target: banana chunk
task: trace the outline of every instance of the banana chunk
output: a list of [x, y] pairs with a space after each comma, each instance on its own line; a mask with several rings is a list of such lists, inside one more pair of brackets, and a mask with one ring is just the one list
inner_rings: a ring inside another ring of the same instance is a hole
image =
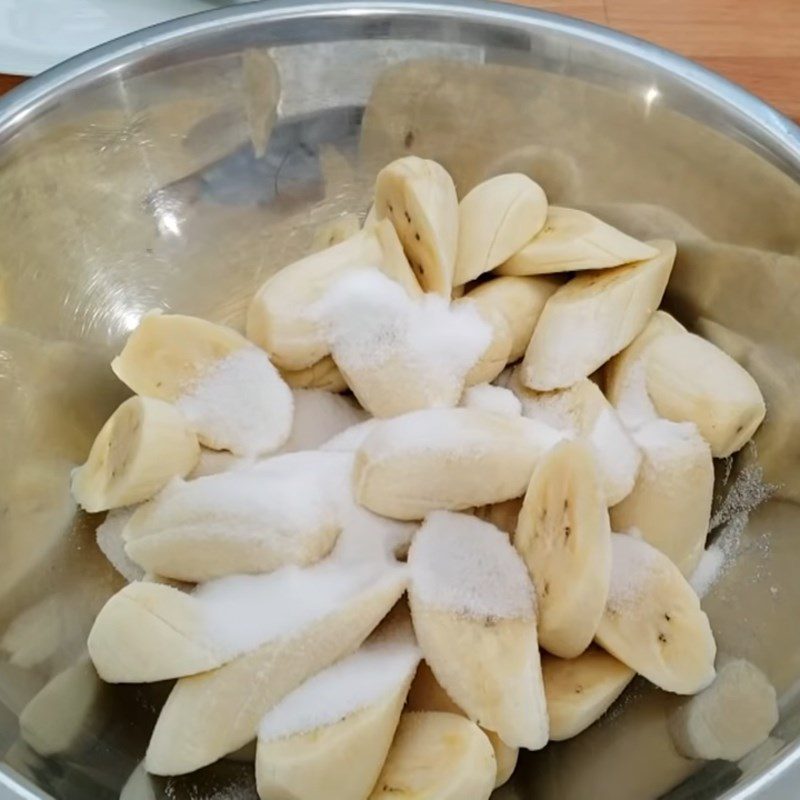
[[736, 659], [728, 661], [719, 668], [714, 682], [706, 689], [682, 705], [670, 718], [670, 732], [677, 749], [688, 758], [700, 759], [738, 761], [766, 740], [780, 717], [775, 689], [761, 670], [748, 661]]
[[518, 173], [497, 175], [477, 185], [466, 194], [459, 204], [458, 244], [453, 283], [456, 287], [462, 285], [497, 267], [522, 248], [541, 231], [545, 224], [548, 206], [545, 194], [541, 187], [528, 176]]
[[521, 249], [516, 252], [498, 268], [498, 273], [504, 275], [534, 275], [611, 268], [656, 257], [657, 251], [655, 247], [636, 240], [587, 212], [550, 205], [543, 228]]
[[542, 682], [535, 619], [535, 592], [524, 564], [503, 533], [470, 515], [436, 512], [429, 515], [413, 541], [408, 558], [410, 573], [409, 599], [415, 631], [426, 660], [440, 684], [459, 707], [476, 723], [497, 733], [508, 746], [539, 749], [547, 743], [548, 722]]
[[413, 296], [422, 293], [403, 253], [391, 224], [384, 221], [364, 229], [340, 244], [306, 257], [279, 270], [264, 283], [251, 301], [247, 317], [247, 337], [266, 351], [281, 370], [302, 371], [313, 366], [330, 354], [325, 333], [309, 310], [322, 298], [333, 284], [344, 276], [365, 269], [379, 269]]
[[[344, 594], [336, 580], [329, 582], [330, 596], [320, 603], [318, 582], [310, 583], [305, 591], [300, 587], [278, 599], [251, 607], [247, 614], [253, 615], [253, 608], [273, 609], [282, 616], [291, 615], [293, 606], [306, 593], [317, 608], [315, 618], [216, 669], [181, 679], [177, 682], [159, 716], [146, 755], [147, 771], [159, 775], [184, 774], [203, 767], [240, 748], [254, 738], [260, 721], [268, 710], [313, 675], [356, 650], [401, 597], [406, 587], [406, 572], [401, 566], [373, 564], [365, 571], [362, 563], [356, 580]], [[353, 580], [354, 564], [342, 564], [338, 575]], [[236, 619], [232, 614], [226, 617], [228, 624]]]
[[584, 272], [560, 287], [547, 302], [532, 337], [524, 358], [521, 377], [524, 385], [542, 391], [568, 387], [591, 374], [630, 343], [642, 330], [662, 299], [676, 255], [675, 243], [659, 239], [651, 243], [659, 252], [652, 258], [629, 265], [606, 270]]
[[460, 403], [461, 407], [474, 409], [516, 417], [520, 416], [522, 411], [521, 402], [511, 390], [490, 384], [485, 383], [470, 387], [465, 390]]
[[455, 185], [446, 170], [436, 162], [411, 156], [392, 161], [378, 173], [375, 186], [375, 198], [373, 207], [377, 220], [387, 219], [391, 221], [405, 250], [415, 275], [425, 292], [434, 292], [448, 299], [452, 289], [458, 238], [459, 212]]
[[604, 495], [596, 473], [594, 456], [584, 442], [568, 441], [559, 444], [542, 457], [535, 469], [520, 512], [513, 542], [531, 574], [537, 594], [539, 643], [544, 649], [563, 658], [575, 658], [591, 644], [604, 611], [608, 595], [611, 564], [611, 542], [609, 518]]
[[87, 461], [73, 472], [71, 485], [73, 497], [87, 511], [96, 512], [138, 503], [148, 499], [164, 488], [171, 479], [187, 475], [199, 460], [200, 450], [197, 438], [190, 428], [185, 417], [168, 403], [153, 398], [133, 397], [125, 401], [106, 422], [93, 443]]
[[354, 213], [348, 213], [322, 224], [315, 229], [311, 247], [312, 253], [321, 251], [343, 242], [360, 232], [361, 226], [359, 216]]
[[190, 582], [203, 582], [226, 575], [269, 572], [287, 564], [306, 565], [319, 561], [332, 550], [351, 502], [350, 474], [354, 457], [348, 453], [307, 451], [281, 455], [215, 475], [185, 481], [175, 481], [150, 503], [136, 511], [125, 529], [127, 555], [144, 569], [169, 578]]
[[415, 800], [422, 797], [431, 800], [488, 800], [495, 786], [496, 770], [495, 758], [488, 738], [477, 725], [460, 715], [443, 712], [405, 712], [402, 717], [386, 761], [368, 800]]
[[708, 532], [714, 488], [714, 468], [710, 449], [693, 424], [656, 420], [639, 427], [632, 436], [643, 455], [642, 465], [632, 492], [610, 511], [612, 528], [619, 531], [636, 530], [646, 542], [658, 549], [674, 562], [683, 575], [688, 578], [694, 571], [702, 556]]
[[417, 520], [438, 509], [459, 510], [518, 497], [525, 492], [536, 462], [541, 455], [561, 439], [561, 435], [542, 423], [471, 409], [430, 409], [414, 412], [382, 422], [374, 428], [356, 453], [353, 481], [357, 501], [375, 513], [401, 520]]
[[633, 536], [613, 533], [612, 538], [612, 568], [608, 602], [597, 632], [596, 640], [605, 650], [662, 689], [679, 694], [693, 694], [705, 688], [713, 681], [716, 646], [707, 616], [701, 609], [698, 597], [674, 564], [658, 550]]
[[646, 375], [647, 390], [658, 413], [675, 422], [693, 422], [709, 444], [714, 457], [725, 457], [741, 449], [753, 435], [765, 417], [766, 408], [762, 394], [754, 379], [741, 366], [722, 350], [699, 336], [687, 332], [675, 335], [661, 337], [648, 348]]
[[299, 370], [282, 370], [281, 375], [288, 385], [294, 389], [322, 390], [328, 392], [339, 393], [347, 391], [348, 387], [344, 378], [329, 354], [310, 366]]
[[602, 717], [635, 676], [635, 672], [617, 659], [594, 645], [573, 659], [563, 659], [547, 654], [542, 655], [542, 671], [550, 725], [550, 740], [562, 741], [576, 736]]

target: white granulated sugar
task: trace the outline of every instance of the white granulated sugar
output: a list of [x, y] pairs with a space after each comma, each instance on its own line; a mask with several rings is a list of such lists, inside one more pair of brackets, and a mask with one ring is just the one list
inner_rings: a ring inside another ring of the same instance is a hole
[[98, 547], [115, 569], [129, 582], [140, 580], [144, 577], [144, 570], [127, 556], [125, 549], [125, 542], [123, 536], [123, 530], [136, 510], [136, 506], [114, 509], [108, 512], [105, 519], [98, 527], [96, 531], [96, 536]]
[[342, 529], [336, 544], [333, 555], [342, 561], [375, 560], [393, 563], [395, 556], [405, 554], [418, 527], [417, 523], [403, 522], [378, 515], [356, 504], [355, 500], [343, 518]]
[[330, 439], [322, 445], [320, 449], [326, 451], [338, 451], [353, 452], [358, 450], [379, 421], [374, 418], [370, 418], [343, 431]]
[[640, 357], [628, 366], [621, 379], [617, 394], [616, 410], [626, 427], [630, 430], [634, 430], [640, 426], [658, 419], [658, 414], [647, 390], [646, 379], [646, 370], [647, 362], [644, 357]]
[[549, 392], [537, 392], [517, 386], [518, 396], [521, 402], [522, 412], [525, 417], [547, 424], [556, 429], [572, 435], [578, 434], [579, 422], [574, 401], [569, 390]]
[[513, 392], [506, 388], [487, 384], [482, 384], [470, 387], [465, 390], [460, 403], [461, 407], [472, 408], [512, 416], [520, 416], [522, 412], [522, 404]]
[[426, 606], [474, 617], [531, 618], [535, 615], [534, 590], [527, 568], [505, 534], [492, 525], [469, 515], [443, 511], [430, 513], [413, 540], [408, 559], [412, 595]]
[[645, 467], [656, 470], [673, 464], [694, 463], [698, 457], [709, 449], [695, 425], [689, 422], [677, 423], [662, 419], [657, 419], [642, 426], [633, 432], [633, 439], [645, 454]]
[[406, 635], [371, 639], [355, 653], [319, 673], [283, 699], [265, 715], [258, 729], [259, 741], [272, 741], [313, 731], [345, 719], [354, 713], [385, 700], [409, 683], [422, 655], [409, 629]]
[[773, 495], [778, 487], [765, 482], [761, 466], [757, 464], [751, 464], [744, 467], [736, 476], [721, 503], [711, 519], [710, 524], [711, 529], [730, 524], [733, 520], [744, 518], [746, 523], [750, 513]]
[[291, 391], [270, 361], [266, 353], [257, 347], [248, 345], [239, 349], [222, 359], [198, 379], [192, 387], [177, 400], [176, 405], [188, 419], [203, 443], [217, 449], [228, 450], [239, 456], [255, 456], [273, 452], [283, 444], [289, 436], [292, 424], [293, 402]]
[[321, 390], [298, 389], [293, 391], [294, 401], [294, 418], [289, 438], [279, 451], [283, 453], [316, 449], [335, 436], [357, 425], [366, 419], [367, 413], [349, 398]]
[[187, 478], [192, 479], [210, 476], [234, 470], [253, 463], [253, 459], [233, 455], [232, 453], [225, 451], [218, 451], [205, 448], [201, 448], [201, 453], [197, 464]]
[[722, 547], [713, 546], [705, 550], [697, 566], [689, 579], [689, 583], [699, 597], [703, 597], [719, 578], [725, 564], [726, 557]]
[[625, 429], [612, 407], [608, 407], [600, 411], [588, 436], [589, 441], [601, 470], [607, 490], [611, 487], [623, 489], [622, 497], [632, 489], [642, 458], [641, 452]]
[[400, 393], [409, 398], [407, 407], [455, 406], [460, 399], [466, 375], [490, 344], [492, 328], [470, 304], [452, 305], [438, 294], [428, 294], [412, 299], [401, 286], [374, 268], [351, 273], [334, 284], [313, 309], [314, 316], [324, 328], [333, 358], [364, 407], [381, 417], [393, 414]]
[[612, 533], [611, 539], [612, 549], [612, 562], [607, 607], [614, 610], [623, 610], [636, 604], [646, 593], [652, 575], [659, 563], [659, 551], [640, 539], [624, 534]]

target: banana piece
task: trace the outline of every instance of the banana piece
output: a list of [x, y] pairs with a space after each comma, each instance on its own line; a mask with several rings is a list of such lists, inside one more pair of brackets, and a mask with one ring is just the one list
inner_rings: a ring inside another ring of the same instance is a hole
[[639, 427], [632, 436], [643, 455], [643, 461], [633, 491], [610, 511], [612, 528], [619, 531], [636, 530], [641, 537], [672, 560], [686, 578], [692, 575], [703, 553], [709, 525], [714, 486], [714, 470], [711, 451], [694, 426], [688, 423], [675, 423], [664, 420], [657, 420]]
[[646, 383], [646, 356], [649, 346], [660, 337], [673, 333], [678, 333], [687, 330], [673, 317], [661, 309], [654, 313], [641, 333], [623, 350], [606, 364], [603, 370], [603, 380], [605, 393], [609, 401], [613, 405], [624, 424], [631, 430], [645, 423], [657, 419], [658, 415], [648, 393]]
[[281, 374], [286, 383], [293, 389], [316, 389], [336, 393], [345, 392], [348, 388], [347, 383], [329, 354], [310, 366], [296, 371], [282, 370]]
[[426, 409], [383, 421], [370, 433], [357, 452], [353, 476], [353, 484], [357, 502], [375, 513], [401, 520], [423, 519], [428, 512], [442, 509], [459, 510], [521, 496], [526, 489], [537, 460], [547, 450], [560, 440], [561, 435], [546, 425], [534, 421], [470, 409]]
[[488, 739], [482, 730], [474, 723], [460, 715], [443, 712], [423, 712], [403, 713], [386, 761], [368, 800], [415, 800], [422, 797], [431, 800], [488, 800], [494, 789], [497, 771], [494, 754]]
[[474, 513], [478, 518], [490, 523], [502, 531], [513, 537], [517, 527], [518, 519], [522, 506], [523, 498], [519, 497], [493, 504], [487, 505], [475, 509]]
[[200, 451], [197, 439], [181, 413], [166, 402], [146, 397], [132, 397], [123, 403], [106, 422], [94, 441], [86, 462], [73, 472], [71, 485], [73, 497], [86, 511], [95, 512], [130, 505], [147, 500], [161, 490], [174, 477], [183, 477], [191, 471], [199, 459]]
[[122, 533], [135, 512], [136, 507], [123, 507], [125, 508], [114, 509], [108, 512], [104, 521], [97, 527], [96, 534], [97, 545], [103, 554], [118, 573], [128, 582], [142, 580], [145, 571], [137, 564], [130, 559], [125, 551], [125, 541]]
[[670, 732], [678, 752], [689, 758], [700, 759], [738, 761], [766, 740], [779, 719], [776, 691], [762, 671], [751, 663], [740, 658], [723, 664], [718, 670], [716, 679], [710, 686], [682, 705], [670, 718]]
[[505, 535], [492, 526], [469, 515], [439, 511], [429, 514], [413, 541], [408, 558], [410, 574], [409, 599], [415, 631], [427, 663], [446, 692], [469, 717], [483, 727], [495, 731], [507, 745], [535, 750], [547, 743], [548, 722], [542, 682], [535, 619], [535, 592], [525, 566]]
[[[159, 716], [147, 750], [146, 763], [149, 773], [161, 775], [183, 774], [200, 768], [241, 747], [252, 739], [264, 714], [284, 697], [316, 673], [357, 649], [402, 595], [406, 587], [406, 572], [402, 566], [384, 565], [381, 569], [362, 576], [358, 590], [326, 603], [316, 619], [214, 670], [182, 679], [177, 682]], [[343, 575], [352, 573], [352, 565], [342, 565]], [[285, 602], [291, 606], [296, 595], [288, 595]], [[313, 595], [317, 590], [310, 584], [308, 590]]]
[[511, 336], [511, 347], [507, 359], [508, 363], [519, 360], [524, 355], [536, 325], [547, 302], [561, 284], [559, 280], [548, 277], [499, 277], [485, 282], [466, 293], [460, 302], [471, 302], [476, 304], [482, 313], [490, 309], [499, 311], [507, 323]]
[[710, 445], [713, 457], [725, 457], [739, 450], [753, 435], [765, 417], [766, 408], [760, 389], [749, 373], [721, 349], [695, 334], [681, 333], [674, 335], [661, 337], [648, 348], [646, 371], [647, 390], [659, 415], [677, 422], [693, 422]]
[[612, 566], [608, 602], [595, 639], [605, 650], [663, 690], [679, 694], [693, 694], [705, 688], [713, 681], [716, 646], [707, 616], [701, 609], [698, 597], [674, 564], [658, 550], [634, 536], [613, 533], [612, 538]]
[[[418, 668], [407, 697], [405, 711], [432, 711], [445, 712], [467, 716], [452, 700], [438, 682], [426, 661], [421, 661]], [[506, 745], [494, 731], [482, 729], [489, 740], [494, 752], [497, 772], [494, 788], [504, 785], [511, 777], [516, 767], [519, 749]]]
[[625, 347], [639, 334], [661, 302], [676, 255], [675, 244], [665, 239], [649, 243], [659, 251], [654, 258], [607, 270], [583, 272], [560, 287], [548, 300], [536, 326], [523, 362], [521, 378], [524, 386], [541, 391], [567, 387], [588, 376]]
[[597, 385], [590, 379], [580, 380], [570, 388], [544, 393], [525, 388], [519, 379], [519, 373], [516, 369], [509, 380], [509, 387], [521, 402], [523, 416], [551, 425], [568, 436], [582, 438], [589, 444], [595, 457], [598, 473], [606, 498], [607, 505], [613, 506], [629, 495], [634, 486], [641, 463], [642, 457], [632, 437], [626, 430], [618, 416]]
[[465, 386], [471, 386], [491, 382], [501, 373], [509, 361], [514, 341], [513, 335], [507, 319], [501, 310], [489, 305], [477, 306], [471, 301], [463, 297], [452, 302], [454, 307], [465, 307], [478, 310], [481, 318], [491, 327], [491, 337], [489, 343], [480, 356], [478, 360], [465, 376]]
[[604, 494], [596, 473], [595, 460], [589, 447], [581, 441], [565, 441], [544, 454], [536, 466], [521, 509], [513, 542], [531, 574], [537, 594], [539, 643], [544, 649], [563, 658], [573, 658], [585, 651], [594, 637], [605, 607], [608, 595], [611, 564], [611, 542], [609, 518]]
[[611, 268], [652, 258], [658, 254], [656, 248], [635, 239], [586, 212], [557, 206], [550, 206], [547, 211], [547, 218], [539, 233], [501, 265], [496, 272], [502, 275], [534, 275]]
[[264, 283], [251, 301], [247, 317], [247, 337], [265, 350], [280, 369], [286, 371], [301, 371], [313, 366], [329, 354], [326, 333], [310, 310], [326, 293], [333, 284], [344, 276], [360, 270], [377, 268], [402, 286], [412, 296], [420, 295], [421, 290], [402, 251], [389, 221], [369, 226], [338, 245], [306, 257], [279, 270]]
[[268, 572], [288, 564], [303, 565], [313, 564], [328, 554], [335, 544], [351, 502], [350, 474], [354, 457], [349, 453], [307, 451], [285, 454], [230, 471], [189, 481], [175, 481], [150, 503], [136, 511], [125, 529], [126, 554], [144, 569], [169, 578], [189, 582], [203, 582], [226, 575]]
[[317, 800], [322, 797], [332, 800], [359, 800], [368, 796], [376, 781], [387, 756], [420, 655], [407, 615], [405, 624], [383, 626], [353, 655], [320, 672], [287, 696], [267, 713], [260, 724], [256, 764], [258, 792], [262, 800], [278, 800], [289, 796], [298, 800]]
[[348, 213], [318, 226], [314, 233], [311, 248], [312, 253], [318, 252], [339, 244], [358, 233], [361, 229], [361, 223], [358, 215], [354, 213]]
[[289, 438], [281, 448], [280, 453], [315, 450], [337, 435], [367, 419], [368, 414], [350, 398], [324, 391], [299, 389], [293, 391], [294, 413], [292, 428]]
[[542, 654], [542, 672], [550, 724], [550, 740], [562, 741], [576, 736], [602, 717], [635, 676], [635, 672], [612, 656], [596, 646], [591, 646], [576, 658], [563, 659], [547, 654]]
[[435, 292], [449, 299], [452, 288], [458, 238], [459, 211], [456, 190], [452, 179], [445, 169], [434, 161], [409, 156], [392, 161], [380, 171], [376, 179], [374, 209], [377, 220], [389, 219], [397, 232], [415, 275], [425, 292]]
[[528, 176], [518, 173], [497, 175], [477, 185], [464, 196], [459, 205], [458, 243], [453, 282], [455, 286], [462, 285], [497, 267], [522, 248], [543, 229], [548, 212], [547, 198], [541, 187]]
[[485, 383], [470, 387], [465, 390], [460, 403], [461, 407], [474, 409], [506, 415], [512, 417], [517, 417], [521, 415], [522, 408], [521, 403], [514, 393], [509, 389]]

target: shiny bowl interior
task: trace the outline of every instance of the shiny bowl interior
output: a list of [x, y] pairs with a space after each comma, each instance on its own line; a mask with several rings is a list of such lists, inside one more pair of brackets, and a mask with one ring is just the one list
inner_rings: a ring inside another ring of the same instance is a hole
[[[552, 202], [587, 208], [634, 235], [675, 237], [680, 251], [667, 303], [687, 326], [701, 330], [746, 364], [760, 383], [770, 409], [755, 446], [720, 468], [718, 534], [730, 537], [730, 563], [704, 601], [723, 651], [750, 659], [764, 670], [780, 691], [782, 718], [769, 743], [738, 764], [689, 762], [674, 753], [665, 724], [676, 699], [638, 682], [603, 721], [576, 739], [521, 758], [515, 778], [496, 796], [524, 800], [648, 800], [652, 798], [795, 797], [780, 791], [799, 782], [800, 679], [800, 538], [800, 409], [800, 132], [792, 123], [733, 85], [669, 53], [601, 28], [537, 12], [477, 3], [270, 3], [215, 11], [135, 34], [65, 63], [0, 102], [0, 498], [0, 795], [84, 800], [165, 798], [184, 800], [256, 798], [250, 765], [229, 759], [185, 778], [149, 780], [139, 767], [150, 729], [169, 686], [102, 686], [85, 660], [85, 635], [102, 601], [122, 584], [94, 545], [95, 516], [76, 514], [68, 493], [68, 471], [83, 458], [102, 421], [125, 395], [107, 362], [145, 311], [157, 307], [241, 326], [246, 302], [264, 277], [304, 253], [318, 224], [368, 207], [374, 174], [389, 159], [409, 152], [439, 160], [453, 173], [461, 193], [494, 171], [527, 169], [543, 184]], [[758, 468], [772, 495], [748, 516], [730, 500], [733, 484], [751, 501]], [[17, 717], [38, 695], [40, 715], [20, 730]]]

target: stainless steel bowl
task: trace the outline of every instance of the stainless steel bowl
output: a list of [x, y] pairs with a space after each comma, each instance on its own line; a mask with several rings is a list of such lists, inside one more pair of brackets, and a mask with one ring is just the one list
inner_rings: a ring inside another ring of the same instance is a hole
[[664, 722], [676, 699], [638, 684], [605, 720], [577, 739], [522, 758], [514, 782], [497, 793], [502, 798], [577, 800], [795, 796], [800, 774], [799, 668], [800, 462], [800, 131], [791, 122], [732, 84], [664, 50], [599, 27], [517, 8], [477, 3], [271, 2], [203, 14], [135, 34], [82, 56], [39, 77], [0, 101], [0, 610], [0, 783], [15, 797], [102, 798], [167, 798], [255, 797], [250, 766], [230, 759], [187, 779], [150, 781], [137, 767], [166, 686], [102, 686], [85, 660], [83, 642], [94, 613], [120, 582], [94, 545], [95, 517], [75, 514], [67, 493], [67, 470], [82, 458], [102, 421], [124, 394], [106, 366], [144, 311], [157, 306], [241, 325], [246, 300], [264, 277], [306, 250], [316, 225], [346, 212], [366, 210], [375, 170], [392, 157], [409, 152], [439, 159], [452, 171], [462, 191], [495, 170], [528, 169], [544, 184], [552, 201], [589, 208], [634, 234], [673, 236], [680, 249], [668, 302], [684, 321], [720, 342], [755, 373], [769, 401], [769, 415], [753, 449], [720, 471], [720, 498], [735, 480], [756, 501], [753, 477], [760, 464], [776, 492], [748, 518], [728, 501], [720, 528], [732, 557], [705, 601], [723, 651], [749, 658], [766, 670], [782, 697], [782, 719], [768, 744], [739, 764], [686, 762], [673, 751]]

